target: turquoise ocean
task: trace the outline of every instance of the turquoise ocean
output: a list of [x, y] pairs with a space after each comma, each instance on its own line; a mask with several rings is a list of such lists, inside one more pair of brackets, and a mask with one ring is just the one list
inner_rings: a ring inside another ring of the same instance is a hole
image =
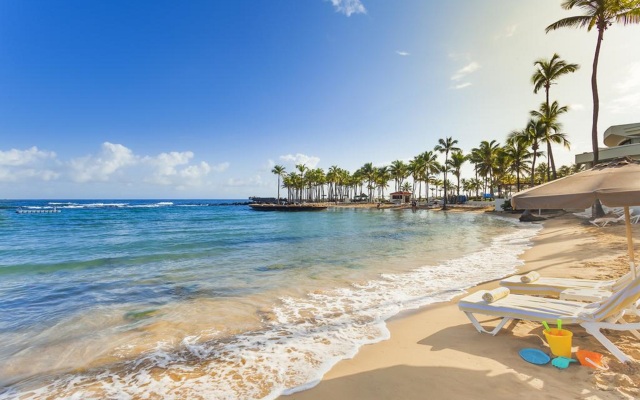
[[[517, 257], [530, 246], [539, 226], [481, 213], [342, 208], [330, 208], [325, 211], [289, 213], [255, 211], [235, 200], [67, 200], [7, 201], [0, 202], [0, 399], [274, 399], [281, 395], [314, 386], [337, 361], [354, 356], [360, 347], [390, 337], [384, 321], [400, 312], [451, 299], [473, 285], [513, 273], [521, 263]], [[17, 207], [34, 210], [58, 208], [60, 213], [17, 214]]]

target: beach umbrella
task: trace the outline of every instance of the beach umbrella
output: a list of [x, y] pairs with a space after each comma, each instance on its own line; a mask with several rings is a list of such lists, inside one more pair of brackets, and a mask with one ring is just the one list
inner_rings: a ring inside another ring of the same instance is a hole
[[512, 207], [520, 209], [542, 209], [587, 208], [593, 205], [596, 200], [609, 207], [623, 207], [625, 216], [628, 251], [631, 269], [635, 279], [636, 273], [629, 207], [640, 205], [640, 162], [626, 157], [597, 165], [592, 168], [515, 194], [511, 199]]

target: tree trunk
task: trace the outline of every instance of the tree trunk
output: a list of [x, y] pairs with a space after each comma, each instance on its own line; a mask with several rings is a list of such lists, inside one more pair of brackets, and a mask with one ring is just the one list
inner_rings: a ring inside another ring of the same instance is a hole
[[557, 178], [557, 175], [556, 168], [553, 155], [552, 152], [551, 145], [548, 141], [548, 159], [550, 162], [552, 175], [554, 180], [558, 179]]
[[445, 154], [444, 175], [444, 181], [443, 188], [444, 190], [443, 205], [442, 209], [445, 210], [447, 209], [447, 191], [448, 187], [447, 180], [447, 170], [448, 154], [448, 150]]
[[534, 187], [535, 185], [535, 167], [537, 150], [537, 146], [532, 146], [533, 150], [533, 157], [531, 171], [531, 187]]
[[278, 185], [277, 196], [278, 196], [277, 200], [277, 204], [280, 204], [280, 175], [278, 175]]
[[[599, 27], [598, 28], [598, 38], [594, 58], [592, 75], [591, 79], [593, 99], [593, 110], [592, 133], [593, 161], [593, 166], [595, 166], [599, 161], [598, 136], [597, 127], [599, 111], [599, 100], [597, 84], [597, 68], [601, 44], [603, 37], [605, 26]], [[597, 199], [592, 208], [592, 216], [596, 219], [605, 215], [601, 203]]]
[[598, 38], [594, 57], [592, 75], [591, 79], [593, 102], [592, 138], [593, 156], [593, 165], [595, 166], [599, 160], [598, 137], [597, 127], [599, 111], [599, 98], [597, 84], [597, 72], [598, 62], [601, 44], [603, 37], [605, 26], [598, 26]]

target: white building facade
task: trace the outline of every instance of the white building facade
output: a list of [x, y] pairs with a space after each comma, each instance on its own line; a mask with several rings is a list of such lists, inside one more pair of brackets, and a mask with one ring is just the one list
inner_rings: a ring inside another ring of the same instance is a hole
[[[599, 162], [604, 162], [621, 157], [628, 157], [640, 160], [640, 123], [611, 126], [604, 133], [603, 142], [608, 147], [599, 149]], [[593, 152], [589, 152], [575, 155], [575, 162], [578, 166], [584, 164], [588, 167], [591, 167], [593, 162]]]

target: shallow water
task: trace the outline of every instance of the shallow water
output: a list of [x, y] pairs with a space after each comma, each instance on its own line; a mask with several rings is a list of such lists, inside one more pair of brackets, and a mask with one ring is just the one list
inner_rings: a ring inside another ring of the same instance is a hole
[[[382, 340], [388, 336], [384, 321], [399, 311], [449, 299], [476, 283], [511, 273], [520, 263], [516, 257], [527, 247], [538, 228], [483, 214], [363, 209], [332, 209], [322, 212], [296, 213], [255, 212], [246, 206], [219, 205], [228, 201], [165, 201], [5, 202], [0, 205], [0, 359], [7, 361], [0, 365], [0, 398], [181, 398], [250, 399], [274, 398], [283, 393], [312, 385], [336, 362], [355, 353], [364, 344]], [[60, 206], [61, 214], [15, 214], [16, 205], [36, 207]]]

